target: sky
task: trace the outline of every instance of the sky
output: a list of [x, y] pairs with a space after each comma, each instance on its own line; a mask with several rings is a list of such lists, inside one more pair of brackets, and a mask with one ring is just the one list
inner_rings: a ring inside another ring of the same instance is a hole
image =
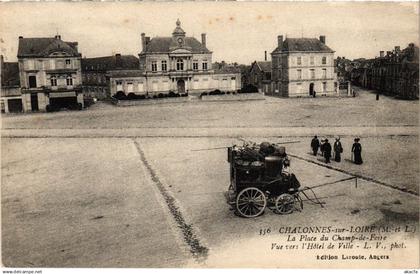
[[0, 49], [6, 61], [16, 61], [18, 37], [52, 37], [59, 33], [64, 41], [78, 41], [80, 51], [84, 57], [94, 57], [111, 55], [116, 53], [137, 55], [141, 50], [140, 36], [143, 31], [149, 37], [162, 36], [171, 36], [176, 20], [180, 19], [182, 27], [187, 34], [201, 40], [201, 33], [207, 33], [207, 46], [213, 53], [213, 61], [237, 62], [248, 65], [255, 60], [263, 61], [266, 50], [270, 61], [270, 53], [277, 47], [277, 36], [281, 35], [293, 38], [326, 36], [326, 44], [336, 52], [334, 56], [344, 56], [349, 59], [362, 58], [371, 58], [379, 55], [380, 50], [392, 50], [396, 45], [404, 48], [411, 42], [419, 45], [419, 19], [417, 2], [194, 2], [49, 2], [4, 3], [0, 4]]

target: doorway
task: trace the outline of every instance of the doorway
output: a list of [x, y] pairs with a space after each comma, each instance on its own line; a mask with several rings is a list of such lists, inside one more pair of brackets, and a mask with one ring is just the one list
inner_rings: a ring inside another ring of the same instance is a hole
[[309, 95], [312, 96], [314, 95], [314, 83], [310, 83], [309, 88]]
[[31, 110], [34, 111], [38, 111], [39, 109], [38, 102], [38, 98], [37, 93], [32, 93], [31, 96]]
[[185, 93], [185, 81], [183, 80], [178, 80], [177, 83], [177, 87], [178, 93]]

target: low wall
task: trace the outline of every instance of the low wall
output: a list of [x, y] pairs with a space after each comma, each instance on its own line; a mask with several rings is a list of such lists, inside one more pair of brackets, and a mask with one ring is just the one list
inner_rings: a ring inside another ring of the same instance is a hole
[[237, 101], [256, 100], [265, 100], [264, 95], [259, 93], [245, 93], [241, 94], [234, 94], [214, 95], [201, 96], [201, 101]]
[[186, 102], [190, 100], [190, 98], [188, 97], [173, 97], [171, 98], [157, 98], [153, 99], [133, 100], [118, 100], [114, 98], [111, 98], [111, 102], [116, 105], [119, 106], [125, 106], [146, 105], [162, 104], [173, 103], [177, 103]]

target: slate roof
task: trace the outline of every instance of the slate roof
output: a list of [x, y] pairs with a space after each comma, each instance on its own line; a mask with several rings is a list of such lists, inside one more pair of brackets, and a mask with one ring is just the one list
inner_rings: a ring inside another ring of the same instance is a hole
[[2, 87], [7, 87], [20, 86], [19, 69], [18, 63], [16, 62], [4, 62], [2, 67], [1, 70], [1, 81]]
[[272, 66], [272, 62], [270, 61], [258, 61], [256, 62], [260, 69], [265, 72], [271, 72]]
[[139, 69], [139, 59], [132, 55], [122, 55], [119, 57], [119, 61], [117, 64], [117, 58], [114, 54], [113, 56], [109, 56], [92, 58], [82, 58], [81, 63], [82, 71], [101, 71], [118, 70], [122, 70]]
[[237, 73], [241, 73], [240, 68], [238, 67], [231, 66], [227, 65], [222, 67], [217, 67], [215, 64], [212, 66], [214, 70], [215, 75], [216, 74], [223, 74], [225, 73], [230, 74]]
[[[146, 45], [146, 49], [143, 49], [142, 53], [168, 53], [172, 51], [171, 49], [179, 47], [175, 40], [171, 37], [155, 37], [150, 40], [150, 42]], [[184, 47], [190, 50], [194, 53], [210, 53], [210, 51], [204, 46], [194, 37], [184, 37]]]
[[18, 57], [48, 57], [50, 53], [51, 53], [58, 49], [65, 51], [73, 56], [81, 56], [77, 49], [78, 42], [66, 42], [56, 38], [19, 38], [18, 53]]
[[273, 53], [282, 52], [334, 52], [333, 50], [321, 42], [319, 39], [315, 38], [286, 38], [283, 42], [282, 48], [277, 47], [273, 52]]

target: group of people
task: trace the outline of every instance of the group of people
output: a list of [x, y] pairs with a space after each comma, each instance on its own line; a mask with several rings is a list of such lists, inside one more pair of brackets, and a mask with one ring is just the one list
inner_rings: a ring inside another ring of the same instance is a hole
[[[319, 140], [315, 135], [311, 142], [311, 146], [314, 156], [318, 155], [318, 150], [320, 150], [322, 154], [325, 159], [326, 163], [330, 163], [331, 156], [332, 150], [334, 153], [334, 159], [337, 163], [341, 161], [341, 155], [343, 152], [343, 147], [340, 141], [340, 137], [336, 137], [332, 147], [327, 138]], [[355, 138], [354, 141], [351, 152], [352, 152], [352, 160], [354, 163], [359, 165], [363, 163], [362, 156], [361, 157], [362, 147], [359, 142], [361, 138]]]

